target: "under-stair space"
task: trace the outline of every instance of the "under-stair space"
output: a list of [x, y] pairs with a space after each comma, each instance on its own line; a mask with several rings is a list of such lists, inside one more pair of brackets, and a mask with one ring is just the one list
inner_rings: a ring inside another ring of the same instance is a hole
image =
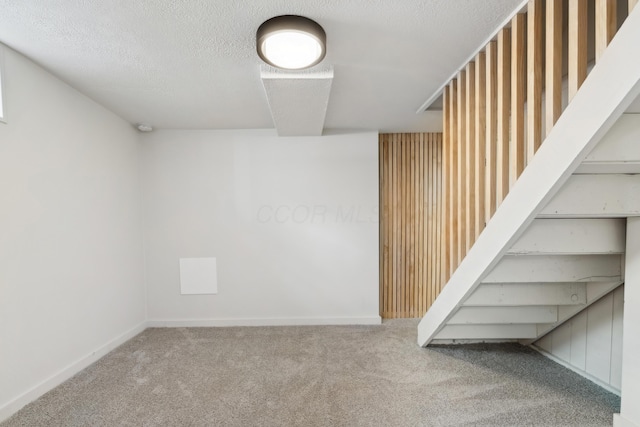
[[476, 340], [505, 339], [535, 340], [553, 329], [623, 283], [623, 262], [625, 221], [618, 219], [536, 219], [515, 245], [510, 248], [498, 264], [482, 281], [433, 339], [434, 343], [465, 339]]

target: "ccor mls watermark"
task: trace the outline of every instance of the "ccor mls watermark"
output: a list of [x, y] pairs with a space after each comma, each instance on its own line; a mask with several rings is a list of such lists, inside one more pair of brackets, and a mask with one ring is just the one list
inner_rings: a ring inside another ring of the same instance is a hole
[[362, 206], [358, 205], [342, 206], [312, 205], [299, 204], [295, 205], [263, 205], [258, 209], [256, 217], [258, 223], [275, 223], [282, 224], [289, 223], [302, 224], [306, 223], [311, 224], [338, 223], [378, 223], [378, 206]]

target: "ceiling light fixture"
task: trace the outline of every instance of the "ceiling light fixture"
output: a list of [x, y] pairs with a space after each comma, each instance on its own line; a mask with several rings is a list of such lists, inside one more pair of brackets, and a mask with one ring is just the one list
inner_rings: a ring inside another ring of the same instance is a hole
[[297, 70], [311, 67], [322, 61], [326, 52], [326, 35], [322, 27], [314, 21], [305, 17], [294, 15], [282, 15], [267, 20], [258, 28], [256, 39], [258, 54], [263, 61], [272, 66], [284, 69]]

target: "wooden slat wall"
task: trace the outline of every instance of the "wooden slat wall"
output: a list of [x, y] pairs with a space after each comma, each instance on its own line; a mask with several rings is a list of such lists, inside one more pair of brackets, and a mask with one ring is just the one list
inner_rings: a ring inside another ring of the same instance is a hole
[[[563, 0], [529, 0], [526, 12], [519, 14], [469, 63], [462, 68], [443, 91], [443, 134], [394, 134], [380, 135], [380, 158], [382, 218], [381, 229], [381, 313], [383, 317], [414, 317], [423, 315], [460, 264], [516, 181], [562, 113], [562, 71], [567, 65], [568, 97], [570, 102], [587, 76], [588, 40], [595, 40], [596, 61], [600, 58], [619, 27], [617, 8], [622, 0], [568, 0], [567, 32], [564, 36]], [[627, 10], [632, 11], [637, 1], [629, 0]], [[588, 35], [589, 28], [595, 28], [595, 34]], [[568, 47], [565, 58], [563, 50], [565, 43]], [[589, 16], [590, 9], [596, 12]]]
[[[449, 212], [443, 208], [442, 158], [443, 154], [442, 133], [405, 133], [401, 134], [381, 134], [379, 140], [380, 182], [380, 204], [381, 208], [380, 229], [380, 313], [383, 318], [422, 317], [440, 292], [443, 276], [445, 246], [442, 245], [443, 212]], [[445, 156], [450, 163], [451, 150]]]
[[[595, 40], [597, 62], [619, 27], [617, 7], [625, 8], [623, 0], [529, 0], [526, 11], [516, 15], [472, 61], [463, 67], [445, 88], [443, 97], [444, 129], [443, 185], [446, 205], [443, 218], [442, 241], [443, 264], [441, 281], [446, 284], [516, 181], [562, 113], [563, 70], [568, 68], [567, 81], [569, 101], [574, 97], [587, 75], [589, 40]], [[629, 0], [627, 10], [632, 11], [637, 1]], [[563, 17], [563, 5], [567, 5], [568, 15]], [[595, 34], [588, 34], [589, 28], [595, 28]]]

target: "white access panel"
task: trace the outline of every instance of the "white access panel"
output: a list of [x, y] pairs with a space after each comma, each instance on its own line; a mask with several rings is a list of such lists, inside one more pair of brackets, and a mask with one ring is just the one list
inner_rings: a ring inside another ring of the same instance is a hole
[[216, 258], [180, 258], [180, 278], [181, 294], [185, 295], [202, 294], [217, 294], [217, 267]]

